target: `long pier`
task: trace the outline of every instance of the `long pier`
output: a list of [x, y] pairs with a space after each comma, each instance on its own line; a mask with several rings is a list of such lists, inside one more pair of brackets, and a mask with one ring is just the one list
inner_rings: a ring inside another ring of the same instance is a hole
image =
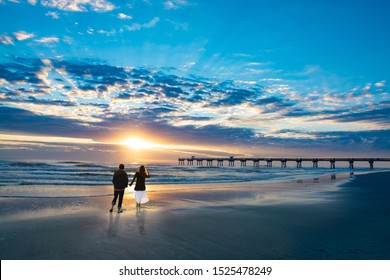
[[374, 169], [374, 162], [390, 162], [390, 158], [242, 158], [233, 156], [224, 158], [217, 158], [197, 157], [193, 156], [189, 158], [178, 158], [179, 165], [185, 165], [186, 161], [188, 166], [193, 166], [195, 161], [197, 166], [204, 166], [202, 162], [206, 162], [206, 166], [213, 167], [213, 162], [217, 162], [217, 166], [222, 167], [226, 161], [230, 167], [235, 166], [235, 162], [239, 162], [241, 167], [247, 166], [247, 162], [253, 162], [253, 167], [260, 167], [260, 162], [264, 162], [266, 167], [272, 167], [274, 162], [280, 162], [280, 166], [283, 168], [287, 168], [287, 162], [295, 162], [297, 168], [302, 168], [302, 162], [312, 162], [313, 168], [318, 168], [318, 162], [329, 162], [331, 170], [336, 168], [336, 162], [345, 162], [349, 163], [349, 168], [354, 170], [354, 162], [368, 162], [370, 169]]

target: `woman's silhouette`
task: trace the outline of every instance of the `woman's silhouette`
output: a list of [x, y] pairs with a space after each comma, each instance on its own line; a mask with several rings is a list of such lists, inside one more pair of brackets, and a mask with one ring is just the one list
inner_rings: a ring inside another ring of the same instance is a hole
[[135, 198], [137, 205], [137, 207], [141, 207], [141, 204], [149, 201], [148, 197], [146, 193], [145, 179], [150, 177], [149, 173], [146, 168], [143, 164], [135, 174], [132, 181], [129, 185], [131, 186], [136, 179], [136, 185], [134, 189], [135, 191]]

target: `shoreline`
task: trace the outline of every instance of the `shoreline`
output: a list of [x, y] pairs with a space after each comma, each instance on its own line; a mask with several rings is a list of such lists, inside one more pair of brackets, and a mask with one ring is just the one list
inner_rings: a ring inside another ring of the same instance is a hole
[[[279, 178], [275, 178], [263, 180], [260, 179], [256, 180], [230, 181], [206, 182], [170, 183], [147, 183], [148, 192], [157, 192], [161, 191], [166, 192], [191, 189], [205, 189], [207, 190], [217, 188], [222, 188], [239, 185], [245, 187], [254, 185], [258, 187], [265, 185], [274, 185], [287, 184], [291, 182], [306, 180], [322, 179], [333, 175], [338, 178], [333, 181], [340, 181], [340, 177], [344, 178], [345, 181], [350, 176], [348, 172], [340, 172], [328, 173], [315, 176], [312, 174], [300, 176], [296, 175]], [[18, 199], [31, 198], [58, 198], [56, 199], [65, 198], [83, 198], [106, 197], [112, 195], [112, 185], [110, 184], [97, 186], [98, 188], [107, 190], [107, 193], [95, 195], [52, 195], [18, 195], [0, 194], [0, 198]], [[79, 185], [69, 185], [61, 186], [63, 185], [54, 186], [46, 185], [43, 187], [69, 189], [73, 188], [82, 189], [92, 189], [95, 187]], [[362, 171], [358, 170], [359, 174], [383, 172], [390, 172], [390, 170], [366, 171]], [[13, 186], [6, 186], [3, 188], [19, 188], [18, 184]], [[38, 185], [28, 185], [28, 187], [41, 187]], [[127, 190], [127, 194], [131, 188], [130, 186]]]
[[148, 191], [151, 201], [137, 211], [131, 191], [124, 196], [124, 213], [107, 213], [112, 197], [38, 198], [0, 198], [0, 259], [193, 259], [390, 259], [390, 207], [387, 202], [390, 190], [384, 186], [390, 179], [390, 172], [369, 172], [369, 174], [355, 175], [352, 181], [346, 174], [335, 179], [324, 177], [259, 184], [253, 182], [235, 183], [226, 186], [207, 188], [187, 188], [168, 191]]

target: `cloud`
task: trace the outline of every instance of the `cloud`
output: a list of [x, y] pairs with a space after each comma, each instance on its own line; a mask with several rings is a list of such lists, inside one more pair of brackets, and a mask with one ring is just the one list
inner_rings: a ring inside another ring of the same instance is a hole
[[[82, 135], [88, 135], [91, 129], [85, 126], [81, 123], [75, 120], [50, 116], [40, 115], [27, 110], [16, 108], [1, 106], [0, 109], [0, 130], [3, 131], [38, 134], [47, 135], [49, 132], [51, 135], [71, 137], [73, 136], [80, 137]], [[8, 125], [12, 123], [12, 126]]]
[[49, 11], [44, 15], [49, 16], [54, 19], [59, 19], [59, 14], [56, 12]]
[[15, 37], [18, 41], [23, 41], [34, 37], [36, 35], [33, 33], [28, 33], [24, 31], [18, 31], [13, 33]]
[[[34, 59], [17, 57], [6, 63], [0, 62], [0, 96], [2, 119], [0, 131], [45, 134], [44, 124], [47, 123], [46, 133], [59, 136], [76, 135], [92, 139], [108, 137], [128, 130], [132, 131], [141, 128], [178, 141], [218, 145], [259, 145], [277, 147], [285, 145], [300, 147], [309, 147], [312, 140], [329, 147], [347, 145], [347, 135], [354, 135], [354, 145], [366, 145], [377, 148], [383, 147], [386, 142], [383, 138], [374, 139], [373, 133], [367, 135], [366, 131], [380, 131], [389, 129], [390, 104], [385, 96], [348, 95], [352, 92], [323, 95], [319, 93], [313, 93], [308, 96], [276, 91], [270, 92], [256, 82], [248, 82], [229, 80], [222, 81], [196, 76], [185, 76], [179, 69], [164, 69], [140, 67], [118, 67], [91, 60], [86, 62], [54, 59]], [[54, 129], [54, 124], [59, 124], [59, 129]], [[355, 103], [362, 98], [362, 103]]]
[[113, 4], [106, 0], [41, 0], [40, 2], [42, 6], [53, 8], [57, 8], [57, 9], [65, 11], [82, 12], [87, 12], [89, 9], [96, 12], [107, 12], [115, 9], [116, 8]]
[[113, 36], [118, 32], [114, 29], [110, 30], [112, 31], [98, 30], [97, 33], [102, 34], [108, 36]]
[[386, 126], [390, 124], [390, 106], [389, 106], [385, 108], [379, 108], [371, 109], [360, 112], [350, 112], [342, 114], [338, 114], [330, 117], [324, 118], [322, 119], [325, 120], [331, 120], [339, 122], [370, 122], [375, 123], [382, 124]]
[[118, 13], [117, 18], [127, 20], [128, 19], [132, 19], [132, 16], [124, 14], [125, 13]]
[[356, 156], [357, 153], [368, 154], [372, 157], [376, 152], [387, 151], [390, 144], [390, 129], [376, 130], [354, 131], [342, 131], [306, 132], [298, 130], [293, 130], [287, 129], [285, 130], [275, 131], [274, 135], [268, 136], [258, 134], [256, 142], [268, 143], [269, 148], [273, 148], [286, 149], [286, 146], [290, 150], [302, 149], [307, 156], [314, 155], [318, 156], [320, 154], [326, 152], [327, 155], [348, 154], [352, 154]]
[[38, 84], [42, 82], [34, 73], [39, 70], [43, 65], [41, 61], [37, 59], [30, 59], [16, 58], [12, 63], [8, 63], [0, 64], [0, 79], [6, 81], [12, 85], [24, 83], [28, 86], [29, 85], [33, 85]]
[[152, 20], [146, 23], [142, 24], [137, 23], [133, 23], [133, 24], [129, 26], [125, 26], [125, 29], [129, 31], [136, 31], [140, 30], [144, 28], [146, 29], [153, 28], [159, 21], [160, 20], [159, 17], [154, 17]]
[[5, 35], [0, 35], [0, 43], [1, 43], [5, 45], [14, 45], [14, 41], [12, 37]]
[[166, 19], [166, 21], [173, 25], [173, 26], [175, 30], [188, 31], [189, 29], [188, 23], [181, 23], [168, 19]]
[[381, 81], [374, 84], [376, 85], [374, 86], [379, 87], [384, 87], [386, 83], [386, 81]]
[[184, 6], [188, 6], [191, 4], [186, 0], [169, 0], [164, 2], [164, 8], [168, 10], [174, 9], [178, 9], [184, 7]]
[[105, 85], [126, 84], [126, 81], [128, 74], [124, 68], [111, 66], [102, 64], [77, 63], [65, 61], [56, 60], [52, 60], [51, 62], [54, 68], [61, 70], [63, 76], [68, 75], [69, 79], [73, 80], [73, 84], [81, 85], [86, 85], [90, 86], [94, 88], [100, 85]]
[[155, 26], [156, 26], [156, 25], [159, 21], [160, 20], [159, 17], [154, 17], [151, 21], [142, 25], [143, 28], [151, 28]]
[[34, 40], [36, 41], [36, 42], [45, 44], [58, 43], [60, 41], [59, 38], [55, 37], [44, 37], [42, 38]]
[[252, 91], [251, 91], [244, 89], [232, 89], [226, 90], [226, 87], [229, 88], [229, 86], [222, 84], [212, 90], [216, 91], [214, 92], [220, 92], [219, 96], [223, 97], [221, 98], [217, 98], [219, 99], [212, 103], [213, 106], [232, 106], [242, 104], [247, 102], [251, 99], [255, 99], [259, 93]]
[[372, 149], [383, 149], [387, 150], [390, 145], [390, 130], [386, 129], [381, 130], [354, 131], [350, 132], [346, 131], [326, 132], [316, 133], [317, 139], [323, 139], [322, 141], [330, 143], [334, 146], [338, 146], [343, 147], [349, 150], [355, 149], [355, 153], [357, 147], [367, 150], [369, 146], [368, 152]]
[[[1, 98], [0, 100], [4, 102], [10, 102], [14, 104], [14, 105], [20, 103], [18, 104], [29, 103], [33, 103], [36, 105], [45, 105], [52, 106], [50, 105], [57, 106], [66, 107], [77, 106], [73, 102], [60, 100], [42, 100], [38, 99], [32, 95], [39, 95], [39, 93], [37, 92], [31, 91], [27, 93], [31, 94], [25, 99], [15, 99], [17, 100], [10, 98]], [[19, 96], [19, 98], [22, 94], [23, 93], [19, 91], [16, 91], [15, 94], [11, 94], [10, 96]], [[23, 92], [26, 93], [28, 92]]]

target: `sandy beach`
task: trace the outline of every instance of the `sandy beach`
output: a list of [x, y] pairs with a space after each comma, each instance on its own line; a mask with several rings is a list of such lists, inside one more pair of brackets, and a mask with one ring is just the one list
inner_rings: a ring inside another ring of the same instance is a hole
[[328, 176], [290, 181], [232, 183], [224, 184], [172, 186], [148, 186], [150, 202], [137, 211], [131, 190], [125, 195], [124, 204], [125, 211], [121, 214], [108, 212], [112, 197], [72, 198], [0, 198], [0, 256], [2, 260], [57, 259], [61, 260], [76, 259], [96, 260], [101, 259], [192, 259], [196, 260], [223, 259], [321, 260], [326, 259], [340, 260], [347, 259], [377, 260], [390, 259], [390, 218], [389, 189], [390, 171], [357, 175], [350, 179], [348, 174], [334, 178]]

